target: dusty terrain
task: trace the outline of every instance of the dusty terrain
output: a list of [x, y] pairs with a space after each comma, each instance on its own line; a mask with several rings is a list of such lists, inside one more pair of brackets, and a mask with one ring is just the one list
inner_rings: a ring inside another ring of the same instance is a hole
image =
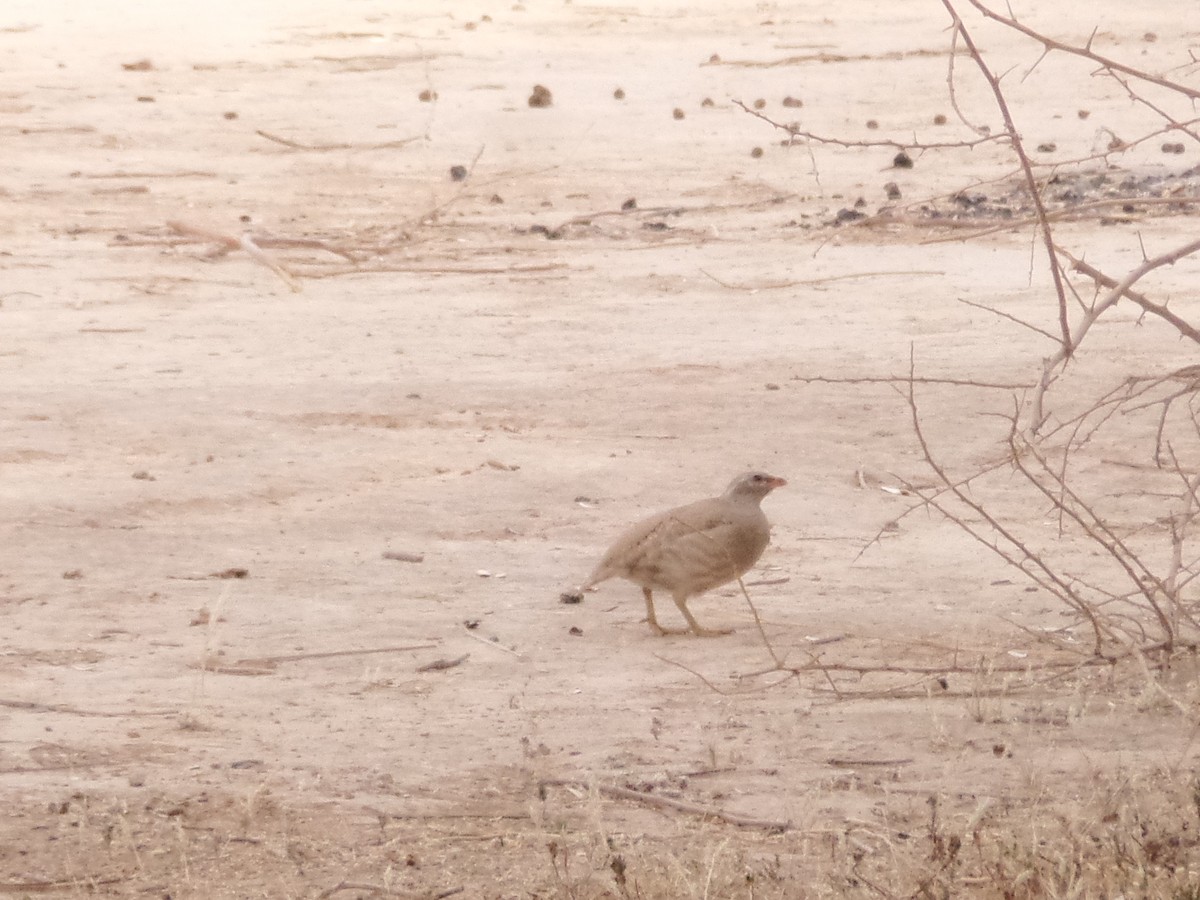
[[[909, 214], [887, 226], [833, 225], [840, 210], [879, 211], [894, 181], [905, 202], [945, 197], [1015, 171], [1011, 150], [996, 142], [926, 154], [897, 170], [893, 148], [795, 144], [733, 104], [764, 99], [763, 115], [847, 140], [968, 141], [946, 97], [947, 14], [940, 4], [675, 5], [455, 4], [451, 14], [422, 3], [212, 3], [203, 11], [9, 0], [0, 11], [0, 273], [0, 799], [0, 893], [185, 897], [451, 896], [498, 897], [906, 896], [947, 858], [945, 834], [1010, 833], [1013, 859], [1118, 824], [1162, 840], [1197, 826], [1185, 804], [1195, 757], [1195, 693], [1185, 670], [1165, 691], [1134, 671], [1080, 668], [1050, 679], [1018, 670], [1057, 659], [1034, 635], [1076, 620], [958, 529], [885, 488], [929, 478], [896, 377], [915, 359], [928, 438], [956, 472], [970, 472], [1004, 454], [1005, 413], [1051, 347], [1045, 337], [959, 300], [986, 304], [1054, 332], [1053, 294], [1028, 228], [961, 241]], [[713, 493], [748, 466], [790, 479], [766, 504], [775, 538], [748, 585], [772, 648], [785, 661], [904, 671], [777, 671], [736, 586], [692, 603], [701, 622], [737, 628], [723, 639], [652, 636], [636, 587], [610, 582], [577, 606], [559, 604], [620, 528], [648, 512]], [[1148, 132], [1153, 115], [1114, 84], [1053, 56], [1009, 97], [1031, 145], [1052, 141], [1063, 160], [1089, 156], [1109, 135]], [[1052, 399], [1067, 409], [1135, 374], [1166, 373], [1195, 359], [1169, 329], [1122, 308], [1102, 323]], [[1161, 500], [1144, 486], [1154, 414], [1098, 437], [1107, 443], [1073, 474], [1079, 490], [1113, 501], [1114, 521], [1156, 548]], [[1076, 3], [1035, 24], [1143, 65], [1187, 55], [1171, 11]], [[1117, 274], [1195, 231], [1188, 210], [1063, 223], [1059, 240]], [[1068, 570], [1086, 574], [1096, 554], [1011, 481], [990, 502], [1055, 545]], [[250, 257], [166, 224], [253, 236], [299, 280], [299, 293]], [[1162, 155], [1156, 140], [1111, 162], [1132, 173], [1182, 173], [1197, 154]], [[995, 27], [979, 37], [998, 71], [1037, 59], [1037, 47]], [[1197, 265], [1185, 260], [1146, 287], [1186, 313]], [[998, 130], [1000, 118], [962, 56], [959, 104]], [[603, 792], [622, 787], [758, 821], [747, 826]], [[1175, 884], [1196, 878], [1195, 859], [1177, 847]], [[1002, 868], [958, 886], [996, 894]], [[326, 248], [267, 246], [273, 237], [323, 240]], [[550, 88], [552, 106], [527, 105], [534, 84]]]

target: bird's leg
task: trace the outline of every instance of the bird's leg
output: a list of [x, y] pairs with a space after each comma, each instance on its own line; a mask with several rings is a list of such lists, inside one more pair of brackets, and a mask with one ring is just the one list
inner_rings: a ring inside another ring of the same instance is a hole
[[647, 621], [653, 631], [660, 635], [675, 634], [681, 634], [686, 633], [686, 629], [667, 629], [663, 627], [658, 623], [654, 609], [651, 589], [643, 587], [643, 594], [647, 610]]
[[673, 599], [680, 611], [688, 622], [691, 630], [695, 635], [702, 637], [711, 637], [725, 635], [732, 633], [734, 629], [707, 629], [702, 627], [688, 609], [686, 605], [687, 595], [682, 593], [673, 595]]

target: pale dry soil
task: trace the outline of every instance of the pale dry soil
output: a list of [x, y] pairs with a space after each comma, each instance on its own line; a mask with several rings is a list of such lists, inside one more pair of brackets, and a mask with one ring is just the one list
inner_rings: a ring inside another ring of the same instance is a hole
[[[848, 140], [971, 140], [946, 98], [947, 21], [941, 4], [635, 5], [351, 3], [212, 3], [205, 9], [11, 0], [0, 11], [0, 199], [0, 799], [0, 891], [6, 894], [202, 897], [432, 896], [499, 897], [880, 895], [854, 874], [893, 872], [899, 896], [937, 859], [935, 833], [1045, 818], [1064, 833], [1186, 785], [1195, 761], [1194, 688], [1185, 665], [1162, 690], [1132, 668], [1020, 673], [1063, 656], [1036, 641], [1039, 630], [1067, 627], [1086, 657], [1088, 629], [959, 529], [886, 488], [930, 480], [897, 376], [961, 381], [917, 386], [930, 445], [960, 475], [1004, 456], [1005, 415], [1053, 345], [1043, 335], [958, 301], [970, 299], [1055, 332], [1053, 293], [1029, 229], [962, 241], [914, 222], [858, 229], [830, 225], [840, 208], [879, 209], [893, 180], [906, 201], [937, 197], [1014, 171], [1010, 151], [995, 143], [917, 156], [914, 169], [893, 169], [891, 147], [780, 146], [781, 133], [732, 105], [764, 98], [763, 114]], [[763, 630], [735, 585], [691, 604], [701, 623], [737, 629], [722, 639], [651, 635], [636, 587], [610, 582], [579, 605], [559, 604], [618, 530], [643, 514], [713, 493], [749, 466], [790, 479], [766, 504], [775, 539], [748, 584]], [[1054, 141], [1063, 160], [1087, 156], [1108, 129], [1134, 135], [1153, 117], [1114, 85], [1054, 56], [1010, 97], [1031, 142]], [[1173, 478], [1150, 469], [1155, 410], [1115, 421], [1073, 471], [1074, 483], [1152, 554], [1162, 552]], [[1194, 358], [1167, 327], [1118, 308], [1052, 394], [1060, 419], [1129, 376], [1164, 374]], [[1169, 15], [1101, 1], [1037, 23], [1082, 43], [1096, 26], [1108, 50], [1148, 66], [1187, 45]], [[1193, 230], [1185, 214], [1063, 224], [1058, 239], [1117, 274]], [[1080, 577], [1107, 578], [1102, 557], [1006, 471], [989, 482], [993, 507]], [[172, 232], [169, 220], [227, 233], [324, 240], [354, 261], [315, 247], [267, 248], [300, 279], [300, 293], [245, 254]], [[747, 827], [601, 794], [600, 786], [632, 788], [788, 828]], [[980, 26], [997, 70], [1036, 59], [1037, 47]], [[1186, 312], [1196, 268], [1185, 261], [1147, 286]], [[959, 105], [999, 129], [988, 95], [960, 56]], [[1194, 158], [1162, 156], [1154, 142], [1113, 162], [1136, 171], [1183, 171]], [[765, 637], [784, 663], [894, 666], [903, 673], [775, 672]], [[553, 92], [548, 109], [525, 102], [537, 83]]]

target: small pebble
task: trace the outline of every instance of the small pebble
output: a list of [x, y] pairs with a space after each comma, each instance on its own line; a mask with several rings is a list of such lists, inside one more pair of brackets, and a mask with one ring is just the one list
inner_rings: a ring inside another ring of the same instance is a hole
[[420, 102], [430, 102], [436, 100], [438, 96], [437, 92], [428, 89], [424, 89], [419, 93], [418, 98]]
[[[714, 101], [710, 98], [706, 97], [701, 101], [701, 106], [705, 108], [709, 108], [715, 106]], [[681, 116], [677, 116], [678, 119]]]
[[789, 95], [784, 98], [782, 102], [782, 106], [789, 108], [799, 108], [803, 106], [803, 101]]
[[754, 109], [759, 110], [764, 109], [766, 105], [766, 100], [761, 98], [755, 100], [753, 104]]
[[936, 114], [933, 120], [934, 124], [939, 126], [947, 124], [947, 117], [943, 114]]
[[763, 149], [760, 147], [754, 147], [751, 152], [751, 157], [757, 159], [763, 157]]
[[625, 99], [625, 91], [619, 87], [614, 90], [613, 95], [614, 99], [619, 100]]
[[544, 108], [552, 105], [552, 96], [550, 91], [545, 86], [539, 85], [535, 85], [528, 99], [528, 106], [535, 108]]
[[468, 171], [466, 167], [461, 165], [455, 165], [450, 168], [450, 176], [453, 181], [458, 182], [464, 181], [468, 175]]
[[889, 200], [896, 200], [901, 199], [901, 192], [899, 186], [894, 182], [889, 182], [884, 185], [885, 194]]
[[869, 130], [876, 130], [879, 128], [879, 124], [876, 120], [872, 119], [866, 121], [866, 128]]
[[896, 154], [893, 160], [893, 168], [912, 169], [914, 165], [912, 158], [904, 151], [901, 151]]
[[685, 111], [678, 107], [673, 110], [673, 118], [677, 120], [681, 120], [685, 118]]

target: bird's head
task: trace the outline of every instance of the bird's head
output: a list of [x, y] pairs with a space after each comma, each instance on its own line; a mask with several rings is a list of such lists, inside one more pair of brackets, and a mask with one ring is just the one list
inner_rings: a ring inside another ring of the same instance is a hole
[[740, 475], [731, 482], [726, 491], [726, 496], [732, 498], [752, 498], [756, 501], [760, 500], [776, 488], [786, 486], [787, 482], [785, 479], [762, 472], [752, 471]]

